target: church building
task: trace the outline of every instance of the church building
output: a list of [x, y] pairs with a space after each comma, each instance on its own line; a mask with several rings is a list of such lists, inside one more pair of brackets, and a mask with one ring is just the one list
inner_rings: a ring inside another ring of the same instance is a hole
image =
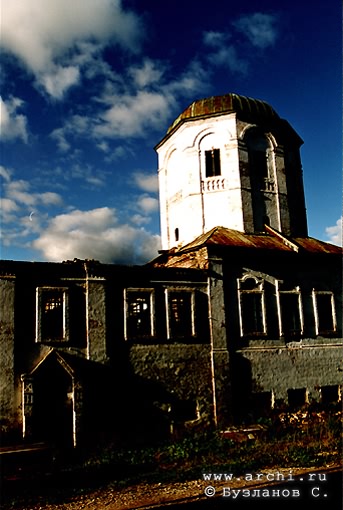
[[274, 409], [287, 407], [293, 409], [312, 402], [332, 403], [341, 400], [343, 363], [342, 348], [342, 248], [308, 236], [300, 150], [303, 141], [287, 121], [281, 118], [267, 102], [232, 94], [196, 100], [178, 116], [157, 146], [162, 248], [154, 260], [143, 266], [117, 266], [83, 259], [58, 263], [6, 261], [0, 262], [1, 425], [5, 441], [43, 441], [75, 447], [91, 440], [146, 441], [210, 427], [222, 430], [233, 424], [250, 423]]

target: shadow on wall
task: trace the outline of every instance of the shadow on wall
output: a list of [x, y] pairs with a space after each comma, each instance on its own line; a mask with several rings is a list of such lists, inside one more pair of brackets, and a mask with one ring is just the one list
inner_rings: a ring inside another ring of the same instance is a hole
[[272, 408], [272, 392], [263, 391], [254, 384], [252, 380], [251, 362], [238, 353], [232, 354], [232, 367], [231, 371], [232, 375], [233, 412], [233, 416], [235, 424], [252, 423], [259, 417], [267, 416], [270, 412]]

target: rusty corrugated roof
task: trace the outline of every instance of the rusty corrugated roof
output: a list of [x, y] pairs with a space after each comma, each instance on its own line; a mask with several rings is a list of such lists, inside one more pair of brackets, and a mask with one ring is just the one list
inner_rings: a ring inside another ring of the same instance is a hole
[[197, 237], [195, 240], [176, 251], [175, 255], [179, 253], [186, 252], [198, 249], [204, 246], [219, 246], [260, 249], [273, 250], [288, 252], [298, 252], [303, 251], [311, 253], [326, 253], [342, 255], [342, 248], [310, 237], [302, 238], [294, 238], [288, 237], [268, 227], [268, 232], [259, 234], [249, 234], [219, 226]]
[[327, 253], [341, 255], [343, 254], [342, 247], [338, 246], [309, 237], [304, 238], [294, 238], [293, 241], [302, 249], [308, 252], [313, 253]]

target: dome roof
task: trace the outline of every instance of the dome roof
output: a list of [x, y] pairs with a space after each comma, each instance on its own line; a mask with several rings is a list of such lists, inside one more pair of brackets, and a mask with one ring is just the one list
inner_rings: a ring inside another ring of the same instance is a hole
[[178, 125], [185, 121], [209, 116], [218, 115], [234, 112], [238, 113], [242, 117], [247, 118], [255, 118], [278, 119], [279, 117], [273, 108], [267, 103], [261, 100], [238, 95], [234, 93], [231, 93], [220, 96], [214, 96], [194, 101], [194, 102], [179, 115], [168, 129], [167, 134], [171, 133]]

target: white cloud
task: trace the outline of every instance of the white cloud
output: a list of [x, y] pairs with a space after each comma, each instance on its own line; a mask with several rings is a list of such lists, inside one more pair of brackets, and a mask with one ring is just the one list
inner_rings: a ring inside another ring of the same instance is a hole
[[42, 84], [45, 89], [53, 98], [58, 99], [62, 99], [65, 93], [70, 87], [78, 84], [80, 80], [80, 71], [77, 67], [73, 66], [61, 67], [63, 66], [54, 66], [50, 72], [41, 74], [40, 80]]
[[30, 185], [28, 181], [22, 180], [15, 181], [11, 181], [6, 187], [6, 196], [18, 203], [26, 205], [31, 207], [36, 204], [36, 197], [30, 191]]
[[123, 137], [145, 137], [147, 128], [149, 130], [162, 127], [166, 122], [171, 112], [171, 106], [168, 97], [161, 92], [138, 91], [135, 95], [123, 95], [114, 100], [114, 104], [101, 115], [102, 123], [94, 127], [94, 134], [98, 137], [106, 136], [110, 138]]
[[162, 62], [153, 61], [150, 59], [145, 59], [142, 65], [138, 67], [133, 67], [129, 69], [129, 73], [132, 77], [136, 86], [140, 88], [144, 88], [150, 85], [155, 85], [159, 83], [164, 73], [164, 66]]
[[149, 214], [158, 210], [159, 206], [159, 200], [155, 198], [147, 195], [143, 195], [138, 198], [137, 203], [138, 206], [144, 214]]
[[241, 17], [231, 23], [231, 28], [248, 39], [250, 44], [248, 50], [239, 38], [234, 40], [231, 32], [207, 31], [203, 33], [203, 42], [210, 50], [206, 57], [209, 62], [218, 67], [228, 68], [232, 72], [244, 74], [248, 72], [251, 59], [251, 45], [255, 48], [264, 49], [274, 44], [278, 36], [278, 30], [276, 24], [278, 18], [274, 15], [262, 13], [255, 13]]
[[325, 231], [329, 241], [330, 242], [336, 245], [342, 246], [342, 218], [343, 217], [339, 218], [334, 226], [330, 226], [325, 229]]
[[220, 66], [228, 68], [230, 71], [245, 74], [249, 68], [246, 59], [239, 57], [236, 47], [232, 44], [228, 45], [227, 43], [231, 36], [228, 33], [209, 31], [203, 33], [203, 41], [205, 45], [212, 49], [206, 58], [212, 64], [219, 67]]
[[150, 222], [150, 218], [143, 216], [140, 214], [135, 214], [130, 218], [130, 222], [135, 225], [141, 226], [142, 225], [147, 224]]
[[208, 46], [217, 48], [222, 46], [225, 45], [230, 36], [228, 33], [226, 33], [215, 31], [205, 31], [203, 34], [203, 42]]
[[67, 152], [71, 148], [71, 144], [67, 141], [66, 134], [66, 128], [57, 128], [51, 132], [50, 137], [54, 140], [56, 141], [58, 147], [61, 152]]
[[239, 57], [236, 48], [233, 46], [229, 46], [218, 49], [218, 51], [209, 55], [208, 59], [218, 66], [228, 67], [232, 72], [239, 72], [243, 74], [247, 73], [248, 67], [248, 63], [243, 59]]
[[271, 14], [259, 13], [256, 13], [248, 15], [242, 17], [235, 22], [233, 24], [237, 30], [243, 34], [249, 41], [252, 45], [258, 48], [264, 49], [274, 44], [278, 36], [278, 31], [276, 25], [277, 17]]
[[[132, 80], [124, 79], [125, 90], [120, 92], [107, 88], [102, 96], [99, 96], [98, 101], [102, 103], [107, 107], [104, 111], [97, 114], [97, 121], [93, 123], [94, 128], [92, 132], [96, 138], [111, 138], [144, 137], [151, 132], [165, 127], [179, 107], [178, 100], [193, 95], [195, 91], [206, 90], [208, 82], [208, 76], [200, 62], [196, 61], [191, 61], [187, 68], [178, 76], [168, 81], [166, 76], [157, 70], [156, 63], [146, 59], [142, 68], [127, 68], [127, 77], [135, 75], [136, 82], [132, 85]], [[151, 82], [154, 75], [156, 80]], [[150, 88], [146, 86], [150, 83]]]
[[9, 182], [11, 178], [12, 172], [12, 171], [4, 167], [5, 166], [0, 165], [0, 176], [7, 182]]
[[43, 205], [50, 206], [54, 205], [57, 206], [62, 204], [62, 199], [60, 195], [54, 192], [45, 192], [41, 193], [37, 193], [33, 195], [36, 197], [38, 203], [42, 203]]
[[[120, 0], [101, 0], [96, 2], [92, 0], [34, 0], [18, 2], [6, 0], [1, 0], [2, 25], [1, 44], [8, 52], [14, 55], [23, 62], [27, 69], [34, 74], [39, 85], [44, 87], [49, 94], [56, 99], [60, 98], [67, 89], [78, 82], [80, 67], [87, 62], [87, 55], [85, 46], [81, 47], [82, 43], [92, 42], [92, 47], [88, 47], [89, 57], [94, 63], [93, 57], [95, 49], [103, 48], [106, 44], [117, 44], [127, 50], [134, 52], [138, 50], [144, 31], [140, 20], [134, 13], [124, 9]], [[75, 57], [79, 57], [78, 66], [74, 67], [70, 65]]]
[[14, 212], [18, 210], [19, 208], [15, 201], [7, 198], [1, 198], [1, 210], [5, 212], [5, 213], [10, 212]]
[[21, 179], [19, 180], [8, 180], [4, 186], [4, 198], [8, 199], [20, 207], [33, 208], [41, 205], [45, 207], [50, 206], [58, 206], [63, 204], [63, 200], [61, 196], [55, 192], [32, 192], [31, 186], [30, 182]]
[[12, 179], [13, 172], [3, 167], [0, 167], [0, 174], [4, 179], [2, 186], [2, 197], [0, 203], [0, 225], [2, 226], [1, 239], [4, 246], [17, 246], [27, 242], [27, 238], [38, 235], [41, 230], [42, 226], [48, 219], [48, 213], [56, 207], [63, 205], [63, 199], [58, 193], [50, 191], [34, 192], [30, 182], [22, 179], [16, 180]]
[[5, 140], [22, 139], [26, 143], [28, 139], [27, 123], [27, 119], [25, 115], [17, 112], [23, 105], [23, 101], [18, 98], [11, 97], [5, 101], [0, 97], [0, 130], [2, 139]]
[[0, 198], [1, 223], [6, 224], [7, 224], [11, 223], [16, 220], [17, 216], [16, 215], [20, 208], [14, 200], [7, 198]]
[[136, 172], [133, 176], [133, 180], [134, 182], [141, 190], [152, 193], [154, 192], [158, 192], [159, 188], [158, 181], [158, 177], [156, 171], [152, 174], [148, 174], [141, 172]]
[[50, 221], [47, 227], [33, 243], [33, 247], [42, 252], [45, 258], [52, 261], [58, 261], [77, 258], [87, 258], [94, 259], [109, 263], [143, 263], [156, 256], [160, 245], [159, 236], [149, 234], [147, 231], [126, 225], [119, 225], [114, 209], [104, 207], [87, 211], [75, 210], [67, 214], [58, 215]]

